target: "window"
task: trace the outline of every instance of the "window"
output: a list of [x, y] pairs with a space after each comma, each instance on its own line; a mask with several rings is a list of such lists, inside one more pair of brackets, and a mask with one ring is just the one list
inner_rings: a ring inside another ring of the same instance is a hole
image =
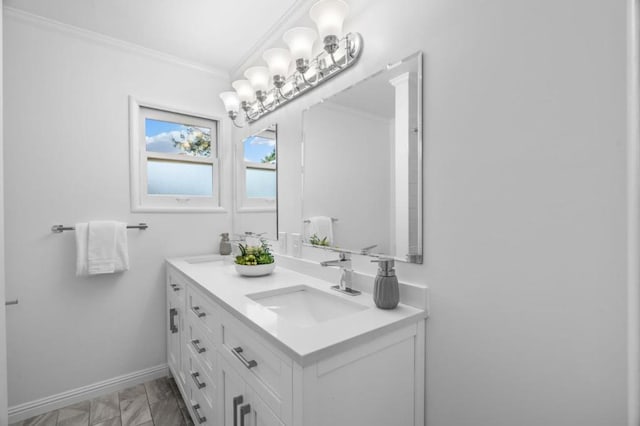
[[238, 182], [238, 196], [240, 203], [240, 209], [263, 210], [275, 210], [277, 195], [277, 144], [276, 129], [275, 125], [243, 139], [238, 147], [238, 163], [239, 167]]
[[131, 148], [131, 186], [133, 211], [213, 211], [220, 210], [219, 197], [219, 172], [218, 149], [219, 122], [212, 118], [187, 113], [172, 111], [166, 108], [141, 103], [131, 98], [130, 104]]

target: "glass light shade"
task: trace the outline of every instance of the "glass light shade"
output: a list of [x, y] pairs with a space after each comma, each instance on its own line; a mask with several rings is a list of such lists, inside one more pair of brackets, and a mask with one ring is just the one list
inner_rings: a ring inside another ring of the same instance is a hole
[[268, 90], [270, 74], [268, 68], [263, 66], [256, 66], [247, 69], [244, 74], [249, 81], [251, 85], [255, 91], [262, 91], [266, 92]]
[[252, 103], [255, 99], [255, 93], [253, 88], [251, 84], [248, 80], [237, 80], [232, 82], [232, 86], [236, 91], [240, 101], [243, 102], [247, 102]]
[[301, 59], [310, 60], [312, 57], [313, 44], [317, 37], [316, 33], [313, 29], [305, 27], [296, 27], [287, 31], [283, 36], [284, 42], [288, 45], [291, 55], [294, 60]]
[[219, 94], [219, 96], [223, 102], [227, 112], [231, 112], [238, 113], [240, 106], [240, 101], [236, 92], [232, 91], [227, 91]]
[[331, 35], [341, 38], [342, 36], [342, 29], [344, 20], [349, 10], [349, 7], [347, 3], [341, 0], [320, 0], [311, 7], [310, 12], [310, 17], [316, 24], [322, 41], [326, 36]]
[[288, 50], [283, 48], [274, 48], [264, 51], [263, 58], [267, 64], [269, 69], [272, 76], [276, 76], [277, 75], [286, 77], [288, 73], [291, 60], [291, 56]]

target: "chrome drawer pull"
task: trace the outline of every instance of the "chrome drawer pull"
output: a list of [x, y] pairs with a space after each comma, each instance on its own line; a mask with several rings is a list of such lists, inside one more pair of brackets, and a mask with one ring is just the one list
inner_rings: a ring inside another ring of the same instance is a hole
[[245, 406], [240, 407], [240, 426], [244, 426], [245, 424], [244, 420], [246, 414], [250, 413], [251, 409], [251, 408], [250, 404], [243, 405]]
[[176, 284], [170, 284], [170, 285], [172, 288], [174, 292], [180, 291], [182, 289]]
[[197, 372], [193, 372], [192, 371], [191, 376], [198, 389], [202, 389], [202, 388], [206, 387], [206, 383], [200, 382], [201, 381], [197, 378], [201, 375]]
[[169, 316], [170, 322], [170, 330], [172, 334], [174, 334], [178, 332], [178, 328], [175, 323], [175, 316], [177, 316], [177, 309], [175, 308], [170, 308]]
[[206, 351], [206, 348], [201, 347], [199, 346], [200, 340], [196, 339], [192, 340], [191, 339], [191, 343], [197, 352], [198, 353], [202, 353]]
[[196, 315], [198, 318], [202, 318], [202, 317], [206, 316], [206, 313], [202, 312], [200, 312], [200, 307], [198, 306], [193, 306], [191, 309]]
[[256, 361], [254, 360], [248, 360], [242, 355], [243, 351], [242, 347], [237, 347], [232, 349], [232, 353], [241, 361], [246, 368], [250, 369], [257, 366], [258, 365]]
[[205, 422], [206, 422], [206, 417], [204, 416], [201, 417], [198, 411], [200, 407], [199, 403], [194, 405], [192, 405], [192, 408], [196, 416], [198, 423], [201, 424]]
[[238, 406], [243, 403], [243, 397], [244, 396], [240, 395], [233, 398], [233, 426], [238, 426], [237, 422]]

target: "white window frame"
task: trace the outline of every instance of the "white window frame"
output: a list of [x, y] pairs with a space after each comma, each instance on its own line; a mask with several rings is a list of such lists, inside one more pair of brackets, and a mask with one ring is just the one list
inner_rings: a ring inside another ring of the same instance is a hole
[[[250, 135], [241, 138], [236, 144], [235, 157], [236, 171], [236, 186], [237, 208], [237, 212], [273, 212], [277, 211], [277, 184], [278, 174], [277, 169], [278, 165], [277, 130], [277, 125], [272, 125], [275, 127], [276, 143], [276, 164], [270, 164], [250, 162], [245, 162], [244, 151], [244, 142]], [[250, 168], [257, 169], [274, 170], [276, 173], [276, 196], [274, 199], [268, 198], [248, 198], [246, 194], [246, 170]], [[256, 134], [262, 133], [269, 128], [265, 128], [255, 133]]]
[[[220, 203], [221, 178], [222, 174], [220, 169], [222, 122], [222, 118], [177, 109], [152, 102], [143, 101], [130, 96], [129, 101], [130, 160], [131, 210], [137, 212], [225, 212]], [[147, 159], [160, 159], [212, 165], [212, 180], [213, 196], [169, 195], [148, 195], [147, 190]], [[145, 118], [182, 123], [188, 123], [197, 127], [211, 128], [212, 133], [211, 157], [178, 156], [174, 154], [146, 152]]]

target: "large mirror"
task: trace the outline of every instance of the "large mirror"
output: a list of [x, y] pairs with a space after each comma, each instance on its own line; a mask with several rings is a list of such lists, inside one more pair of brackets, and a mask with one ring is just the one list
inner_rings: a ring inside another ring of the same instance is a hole
[[422, 263], [422, 53], [417, 53], [401, 61], [391, 65], [341, 92], [303, 111], [303, 226], [305, 243], [318, 246], [327, 246], [356, 253], [386, 256], [413, 263]]
[[277, 215], [277, 125], [273, 124], [246, 137], [239, 138], [235, 145], [236, 193], [236, 214], [234, 218], [234, 233], [241, 234], [249, 232], [263, 235], [267, 239], [277, 239], [278, 234]]

